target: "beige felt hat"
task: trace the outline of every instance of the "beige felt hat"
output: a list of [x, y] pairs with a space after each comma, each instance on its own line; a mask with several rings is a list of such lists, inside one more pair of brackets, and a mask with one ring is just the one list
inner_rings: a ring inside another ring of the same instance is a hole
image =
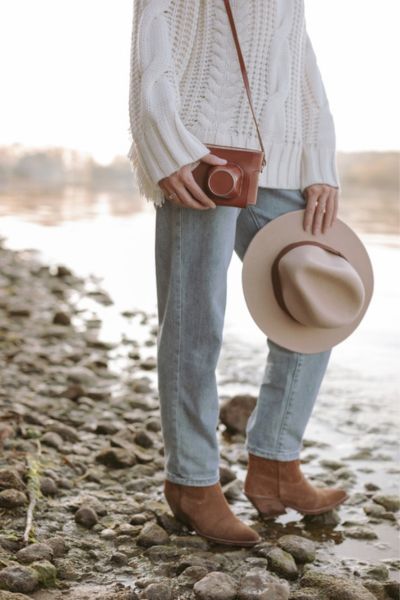
[[274, 342], [291, 350], [304, 353], [315, 353], [329, 349], [349, 336], [363, 318], [372, 297], [373, 289], [373, 271], [371, 262], [365, 247], [360, 239], [351, 228], [338, 218], [325, 233], [313, 234], [303, 230], [304, 209], [288, 212], [274, 219], [260, 229], [252, 239], [243, 258], [242, 275], [243, 292], [248, 309], [257, 326]]

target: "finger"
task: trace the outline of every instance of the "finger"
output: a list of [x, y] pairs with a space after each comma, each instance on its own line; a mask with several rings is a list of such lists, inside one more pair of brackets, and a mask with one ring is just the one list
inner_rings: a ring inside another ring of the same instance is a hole
[[209, 210], [209, 206], [203, 204], [195, 199], [191, 195], [182, 183], [177, 183], [175, 188], [179, 199], [183, 206], [192, 208], [200, 210]]
[[[166, 183], [165, 183], [161, 186], [160, 184], [160, 187], [162, 187], [164, 194], [167, 200], [172, 204], [177, 206], [181, 206], [181, 203], [176, 193], [172, 188], [172, 186]], [[170, 195], [172, 194], [176, 194], [171, 199]]]
[[318, 201], [318, 205], [315, 210], [312, 228], [313, 235], [320, 234], [322, 221], [324, 216], [325, 209], [328, 197], [330, 192], [328, 191], [323, 191], [319, 196]]
[[335, 206], [334, 202], [335, 192], [331, 191], [327, 199], [325, 209], [322, 226], [322, 232], [325, 233], [330, 226], [331, 228], [332, 222], [332, 217], [334, 210]]
[[193, 177], [192, 172], [187, 173], [189, 174], [185, 174], [183, 181], [186, 187], [190, 191], [191, 195], [201, 203], [206, 206], [213, 208], [217, 205], [209, 198], [197, 183]]
[[317, 204], [318, 193], [314, 192], [309, 192], [309, 193], [306, 199], [306, 206], [304, 214], [303, 223], [303, 227], [305, 231], [310, 232], [314, 214]]
[[336, 192], [334, 200], [334, 210], [332, 218], [332, 226], [335, 221], [336, 221], [337, 217], [339, 201], [339, 195], [337, 189]]

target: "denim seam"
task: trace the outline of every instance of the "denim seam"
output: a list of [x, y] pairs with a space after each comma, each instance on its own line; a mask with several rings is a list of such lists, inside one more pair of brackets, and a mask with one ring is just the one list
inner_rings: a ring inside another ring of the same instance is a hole
[[302, 354], [298, 353], [296, 357], [296, 362], [295, 369], [288, 394], [288, 397], [285, 405], [285, 409], [280, 429], [277, 440], [277, 452], [280, 453], [282, 448], [282, 443], [283, 437], [286, 432], [287, 423], [290, 415], [293, 401], [295, 386], [298, 380], [298, 376], [300, 368], [303, 363], [304, 357]]
[[174, 412], [175, 416], [175, 432], [177, 432], [176, 440], [177, 446], [175, 449], [176, 453], [177, 467], [179, 472], [181, 472], [180, 461], [181, 433], [181, 429], [178, 425], [179, 417], [178, 419], [178, 414], [180, 407], [179, 395], [180, 385], [181, 350], [182, 332], [182, 207], [178, 209], [178, 242], [179, 262], [178, 279], [179, 293], [178, 298], [179, 298], [177, 323], [178, 329], [177, 367], [175, 410]]
[[257, 228], [258, 229], [262, 228], [264, 224], [260, 222], [259, 221], [255, 212], [252, 206], [248, 206], [247, 209], [249, 211], [249, 215], [250, 215], [253, 221]]
[[280, 450], [272, 449], [258, 448], [257, 446], [253, 446], [247, 445], [246, 448], [251, 453], [265, 458], [279, 460], [279, 459], [284, 460], [291, 460], [295, 459], [299, 457], [299, 451], [281, 452]]

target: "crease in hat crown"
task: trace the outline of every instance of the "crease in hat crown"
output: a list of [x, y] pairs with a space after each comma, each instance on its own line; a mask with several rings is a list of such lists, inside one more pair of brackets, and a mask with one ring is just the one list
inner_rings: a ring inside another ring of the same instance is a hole
[[365, 296], [364, 285], [357, 271], [345, 257], [336, 251], [314, 244], [303, 243], [298, 246], [288, 245], [288, 251], [284, 253], [285, 247], [277, 262], [276, 269], [282, 303], [281, 308], [296, 321], [304, 326], [324, 328], [335, 328], [351, 324], [358, 316], [363, 307]]

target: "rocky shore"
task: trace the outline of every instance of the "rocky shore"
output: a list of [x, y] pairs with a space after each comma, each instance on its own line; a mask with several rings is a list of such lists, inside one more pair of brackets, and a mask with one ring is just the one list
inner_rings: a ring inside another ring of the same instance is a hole
[[[137, 600], [388, 600], [399, 598], [398, 557], [377, 561], [368, 559], [368, 544], [380, 544], [380, 530], [398, 531], [399, 495], [388, 493], [371, 478], [360, 488], [351, 463], [319, 457], [319, 444], [305, 439], [305, 448], [310, 451], [304, 463], [317, 461], [319, 470], [313, 479], [321, 485], [341, 484], [351, 495], [346, 506], [318, 517], [294, 516], [292, 520], [261, 521], [242, 493], [243, 471], [247, 461], [243, 446], [245, 422], [256, 400], [251, 396], [225, 398], [221, 410], [221, 484], [234, 511], [261, 534], [263, 541], [250, 549], [214, 545], [193, 533], [173, 517], [163, 496], [163, 449], [156, 381], [156, 315], [134, 310], [121, 315], [138, 333], [112, 342], [101, 337], [102, 322], [97, 313], [114, 302], [94, 279], [80, 279], [65, 266], [50, 267], [37, 260], [34, 253], [10, 251], [0, 241], [0, 600], [61, 600]], [[344, 541], [363, 540], [366, 551], [363, 556], [341, 556], [333, 549]], [[400, 469], [390, 465], [387, 472], [398, 478]]]

